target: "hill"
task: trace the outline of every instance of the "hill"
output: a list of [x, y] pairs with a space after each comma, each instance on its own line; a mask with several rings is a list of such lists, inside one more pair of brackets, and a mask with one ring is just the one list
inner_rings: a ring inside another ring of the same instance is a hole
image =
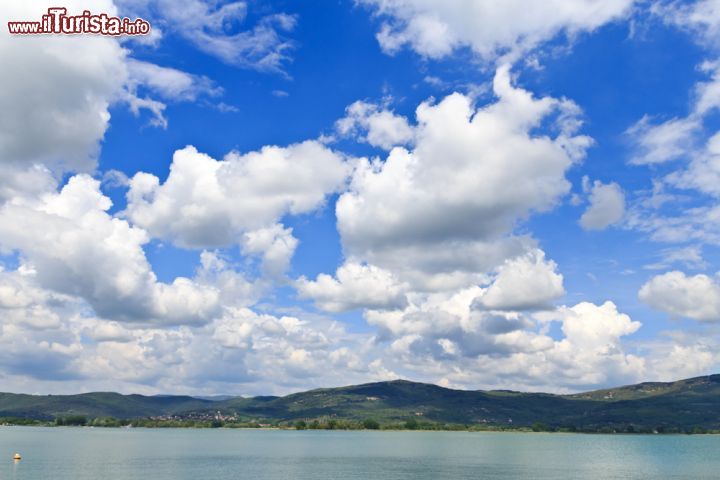
[[288, 425], [298, 422], [325, 424], [341, 421], [359, 424], [370, 419], [386, 426], [419, 426], [423, 428], [449, 428], [453, 426], [509, 428], [530, 427], [541, 430], [600, 431], [689, 431], [720, 430], [720, 374], [664, 383], [654, 382], [568, 395], [503, 391], [467, 391], [402, 380], [312, 390], [280, 397], [243, 397], [203, 399], [184, 396], [160, 396], [122, 395], [115, 393], [91, 393], [76, 395], [38, 396], [0, 393], [0, 417], [18, 417], [48, 420], [71, 415], [125, 419], [156, 417], [193, 420], [218, 418], [237, 423]]
[[381, 422], [401, 422], [411, 418], [421, 422], [449, 424], [510, 426], [531, 426], [539, 424], [550, 427], [586, 430], [613, 429], [617, 430], [638, 429], [655, 430], [720, 429], [720, 374], [667, 383], [648, 383], [571, 395], [559, 395], [502, 391], [468, 391], [448, 389], [434, 385], [410, 382], [402, 380], [328, 389], [318, 389], [268, 400], [257, 401], [253, 399], [229, 400], [213, 407], [227, 414], [234, 414], [244, 418], [287, 421], [322, 417], [355, 420], [372, 418]]
[[205, 400], [187, 396], [159, 396], [125, 395], [109, 392], [97, 392], [74, 395], [50, 395], [44, 396], [4, 393], [0, 393], [0, 417], [14, 417], [50, 420], [60, 417], [80, 415], [93, 418], [98, 417], [112, 417], [121, 419], [146, 417], [161, 415], [172, 415], [195, 409], [203, 409], [215, 403], [209, 400]]

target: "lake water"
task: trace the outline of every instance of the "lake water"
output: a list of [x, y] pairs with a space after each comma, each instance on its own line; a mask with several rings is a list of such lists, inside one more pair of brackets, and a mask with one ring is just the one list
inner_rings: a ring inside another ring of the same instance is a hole
[[[579, 435], [563, 434], [438, 432], [296, 431], [210, 429], [132, 429], [0, 427], [0, 480], [112, 480], [116, 479], [189, 480], [251, 479], [255, 480], [438, 479], [715, 479], [720, 478], [720, 436]], [[16, 451], [23, 455], [23, 461], [14, 462], [11, 457]]]

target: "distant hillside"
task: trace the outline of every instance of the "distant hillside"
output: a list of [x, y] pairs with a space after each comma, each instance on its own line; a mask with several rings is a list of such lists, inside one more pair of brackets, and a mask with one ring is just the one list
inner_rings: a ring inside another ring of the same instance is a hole
[[645, 399], [669, 394], [680, 395], [689, 395], [693, 396], [702, 395], [720, 395], [720, 375], [712, 375], [708, 376], [698, 377], [672, 382], [648, 382], [632, 385], [608, 389], [598, 390], [568, 396], [571, 398], [607, 401], [632, 400]]
[[0, 393], [0, 417], [15, 417], [45, 419], [77, 415], [93, 417], [135, 418], [162, 415], [170, 415], [197, 409], [203, 409], [216, 403], [211, 401], [185, 396], [158, 396], [124, 395], [108, 392], [97, 392], [74, 395], [52, 395], [42, 396], [6, 393]]
[[17, 417], [45, 419], [75, 415], [124, 419], [154, 417], [177, 417], [189, 419], [211, 419], [217, 416], [237, 422], [250, 422], [287, 425], [299, 421], [309, 422], [348, 421], [361, 423], [370, 419], [384, 425], [399, 425], [404, 423], [429, 427], [460, 425], [464, 426], [527, 427], [588, 431], [665, 431], [720, 430], [720, 374], [666, 383], [647, 383], [570, 395], [559, 395], [502, 391], [468, 391], [448, 389], [434, 385], [399, 380], [336, 388], [320, 389], [278, 397], [229, 398], [215, 397], [211, 400], [190, 397], [125, 395], [113, 393], [93, 393], [63, 396], [37, 396], [10, 394], [0, 394], [0, 417]]
[[720, 429], [720, 374], [668, 383], [649, 383], [571, 395], [558, 395], [501, 391], [467, 391], [448, 389], [434, 385], [410, 382], [402, 380], [328, 389], [319, 389], [268, 400], [258, 401], [254, 399], [231, 400], [214, 405], [215, 409], [244, 417], [287, 421], [316, 418], [322, 416], [357, 420], [372, 418], [382, 422], [402, 421], [412, 418], [421, 421], [441, 423], [528, 426], [539, 423], [549, 426], [594, 430], [606, 427], [625, 429], [630, 426], [654, 429], [666, 427]]
[[313, 390], [272, 399], [257, 400], [253, 399], [231, 400], [213, 406], [218, 410], [230, 414], [260, 418], [287, 420], [308, 419], [320, 417], [333, 417], [349, 419], [360, 419], [371, 418], [384, 422], [405, 420], [409, 418], [438, 422], [463, 424], [474, 423], [507, 424], [510, 419], [514, 423], [528, 425], [538, 420], [537, 411], [556, 411], [575, 406], [578, 402], [558, 396], [539, 394], [506, 393], [453, 390], [434, 385], [398, 380], [345, 387]]

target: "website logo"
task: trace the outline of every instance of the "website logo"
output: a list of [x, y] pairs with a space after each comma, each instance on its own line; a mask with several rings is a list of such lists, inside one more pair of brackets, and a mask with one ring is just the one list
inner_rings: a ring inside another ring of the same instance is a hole
[[43, 15], [39, 21], [7, 21], [9, 33], [21, 35], [54, 34], [65, 34], [69, 35], [82, 34], [94, 34], [114, 36], [129, 35], [148, 35], [152, 29], [149, 22], [140, 18], [132, 20], [126, 17], [122, 18], [105, 14], [93, 14], [88, 10], [84, 10], [81, 15], [67, 15], [67, 9], [63, 7], [52, 7], [47, 9], [47, 14]]

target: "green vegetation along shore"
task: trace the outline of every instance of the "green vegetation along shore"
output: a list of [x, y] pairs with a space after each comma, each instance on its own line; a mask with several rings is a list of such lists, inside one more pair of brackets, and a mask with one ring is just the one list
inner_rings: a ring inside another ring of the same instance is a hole
[[0, 424], [112, 427], [273, 428], [318, 429], [370, 429], [501, 431], [538, 431], [624, 433], [720, 433], [720, 374], [666, 383], [653, 382], [570, 395], [559, 395], [505, 391], [466, 391], [401, 380], [327, 389], [319, 389], [278, 397], [234, 397], [217, 400], [182, 396], [143, 396], [101, 392], [75, 395], [53, 395], [43, 396], [0, 393]]

